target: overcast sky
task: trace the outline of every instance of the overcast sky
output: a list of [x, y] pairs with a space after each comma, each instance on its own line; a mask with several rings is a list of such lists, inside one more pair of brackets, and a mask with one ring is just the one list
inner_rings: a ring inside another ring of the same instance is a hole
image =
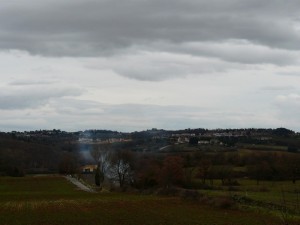
[[286, 127], [300, 132], [300, 0], [292, 0], [123, 0], [2, 0], [0, 6], [0, 131], [47, 129], [60, 129], [70, 131], [90, 129], [109, 129], [121, 131], [132, 131], [153, 128], [175, 129], [190, 128], [238, 128], [263, 127], [267, 128]]

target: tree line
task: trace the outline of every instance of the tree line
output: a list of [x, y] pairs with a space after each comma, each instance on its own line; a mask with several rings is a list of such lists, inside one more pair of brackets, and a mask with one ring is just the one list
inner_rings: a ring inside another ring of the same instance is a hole
[[97, 165], [97, 169], [95, 173], [95, 184], [101, 187], [105, 179], [120, 188], [131, 187], [142, 189], [161, 187], [167, 188], [175, 185], [186, 188], [200, 188], [212, 186], [215, 180], [220, 180], [223, 185], [238, 185], [238, 179], [243, 178], [255, 179], [258, 185], [263, 180], [289, 180], [294, 183], [300, 179], [300, 155], [295, 153], [283, 152], [272, 152], [252, 151], [240, 153], [239, 152], [207, 153], [202, 152], [176, 153], [171, 154], [147, 153], [134, 152], [128, 149], [112, 149], [108, 146], [98, 146], [91, 150], [91, 154]]
[[[221, 180], [223, 185], [233, 185], [237, 183], [237, 179], [247, 177], [256, 180], [258, 184], [263, 180], [290, 180], [295, 183], [300, 177], [300, 154], [292, 152], [256, 151], [250, 151], [242, 153], [237, 151], [227, 152], [205, 152], [200, 150], [195, 152], [180, 152], [166, 153], [135, 151], [136, 146], [146, 143], [132, 142], [119, 144], [95, 145], [82, 145], [61, 139], [58, 139], [52, 143], [29, 142], [17, 139], [8, 134], [0, 136], [0, 175], [21, 176], [30, 173], [58, 173], [67, 174], [80, 173], [79, 167], [87, 163], [97, 164], [97, 169], [95, 175], [95, 183], [100, 187], [105, 180], [110, 182], [116, 186], [123, 188], [127, 186], [143, 189], [157, 187], [168, 187], [174, 185], [190, 188], [197, 187], [204, 187], [208, 185], [212, 185], [216, 179]], [[91, 154], [89, 161], [83, 156], [83, 152]]]

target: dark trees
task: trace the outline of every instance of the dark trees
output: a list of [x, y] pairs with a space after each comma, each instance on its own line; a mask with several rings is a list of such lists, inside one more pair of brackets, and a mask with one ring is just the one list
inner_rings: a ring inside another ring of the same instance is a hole
[[272, 177], [272, 168], [271, 168], [269, 163], [268, 162], [264, 160], [265, 161], [258, 161], [257, 164], [249, 166], [248, 167], [248, 172], [249, 176], [255, 179], [256, 179], [257, 185], [259, 185], [259, 182], [262, 180], [267, 179], [271, 179]]
[[232, 182], [232, 171], [233, 169], [231, 165], [222, 165], [220, 166], [212, 166], [209, 171], [209, 178], [211, 179], [211, 183], [213, 178], [216, 179], [220, 179], [223, 185], [231, 184]]
[[167, 188], [171, 186], [172, 185], [181, 184], [183, 180], [183, 161], [182, 157], [178, 156], [168, 156], [164, 159], [163, 164], [161, 170], [160, 177], [160, 181], [163, 186]]
[[199, 139], [196, 137], [191, 137], [189, 140], [189, 144], [192, 145], [198, 145], [198, 143]]
[[294, 134], [295, 132], [291, 130], [284, 128], [276, 128], [278, 129], [274, 129], [272, 133], [272, 134], [277, 136], [288, 137]]
[[197, 161], [197, 157], [196, 159], [195, 154], [188, 154], [184, 156], [183, 171], [183, 175], [184, 183], [185, 187], [191, 187], [192, 185], [192, 181], [194, 176], [194, 172], [196, 168], [198, 162]]
[[77, 160], [75, 156], [69, 153], [64, 153], [61, 160], [59, 164], [59, 172], [62, 174], [74, 174], [78, 172], [78, 167]]
[[197, 177], [202, 179], [202, 183], [204, 184], [206, 183], [206, 179], [210, 178], [209, 177], [209, 173], [211, 166], [212, 165], [210, 160], [206, 159], [202, 159], [199, 163]]
[[159, 180], [160, 166], [158, 160], [157, 160], [153, 157], [149, 157], [147, 158], [143, 158], [139, 160], [138, 161], [136, 170], [135, 177], [136, 186], [143, 189], [150, 188], [157, 186], [159, 184]]

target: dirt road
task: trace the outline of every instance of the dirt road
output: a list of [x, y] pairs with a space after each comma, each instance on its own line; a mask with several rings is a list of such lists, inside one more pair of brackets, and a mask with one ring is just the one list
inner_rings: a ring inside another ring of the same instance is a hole
[[88, 192], [95, 193], [97, 193], [94, 190], [82, 183], [77, 179], [73, 177], [69, 176], [66, 176], [64, 177], [76, 186], [81, 190]]

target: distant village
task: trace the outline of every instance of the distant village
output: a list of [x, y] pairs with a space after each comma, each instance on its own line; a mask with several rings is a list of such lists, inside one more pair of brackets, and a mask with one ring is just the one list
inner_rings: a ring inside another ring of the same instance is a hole
[[54, 129], [52, 130], [46, 130], [26, 131], [22, 132], [14, 131], [7, 133], [18, 139], [29, 140], [36, 140], [45, 141], [53, 139], [58, 139], [61, 141], [65, 140], [69, 142], [83, 144], [100, 144], [115, 143], [130, 142], [134, 140], [141, 139], [152, 140], [156, 141], [163, 140], [173, 144], [180, 144], [189, 143], [201, 145], [217, 144], [222, 145], [226, 145], [226, 141], [235, 139], [254, 140], [264, 142], [271, 141], [274, 136], [285, 136], [283, 137], [291, 136], [295, 137], [300, 136], [300, 134], [285, 128], [269, 129], [257, 128], [239, 129], [214, 129], [210, 130], [201, 128], [170, 131], [156, 128], [154, 128], [144, 131], [127, 133], [107, 130], [90, 130], [74, 132], [68, 132]]

